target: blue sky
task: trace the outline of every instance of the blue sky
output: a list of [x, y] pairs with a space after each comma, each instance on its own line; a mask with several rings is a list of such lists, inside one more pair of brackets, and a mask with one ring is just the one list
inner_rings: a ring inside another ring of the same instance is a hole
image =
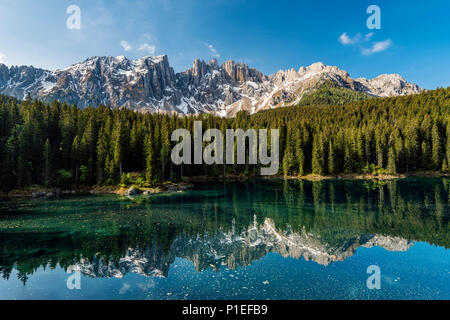
[[[397, 73], [427, 89], [450, 86], [450, 1], [444, 0], [410, 1], [348, 0], [344, 1], [324, 0], [308, 1], [218, 0], [32, 0], [0, 0], [0, 61], [9, 65], [30, 65], [51, 69], [61, 68], [92, 56], [109, 55], [115, 56], [124, 55], [133, 59], [141, 56], [167, 54], [171, 65], [178, 72], [189, 68], [195, 58], [209, 60], [216, 56], [220, 63], [229, 59], [245, 62], [268, 75], [281, 69], [297, 68], [319, 61], [329, 65], [336, 65], [349, 72], [352, 77], [374, 77], [382, 73]], [[365, 12], [369, 5], [378, 5], [381, 10], [381, 30], [368, 30], [366, 23], [370, 15]], [[66, 22], [70, 15], [65, 12], [70, 5], [78, 5], [81, 11], [81, 30], [71, 30], [66, 27]]]

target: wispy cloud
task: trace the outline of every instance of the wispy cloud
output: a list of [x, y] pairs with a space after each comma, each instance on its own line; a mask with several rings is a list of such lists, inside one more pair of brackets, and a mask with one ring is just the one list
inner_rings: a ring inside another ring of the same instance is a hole
[[142, 43], [139, 45], [136, 43], [132, 44], [125, 40], [121, 40], [120, 44], [124, 50], [128, 52], [132, 52], [136, 53], [137, 51], [142, 52], [147, 55], [154, 55], [156, 51], [156, 45], [151, 43], [152, 41], [153, 43], [153, 38], [150, 33], [145, 33], [140, 36], [140, 41], [137, 43]]
[[4, 53], [0, 52], [0, 63], [2, 64], [6, 64], [7, 61], [6, 56]]
[[138, 51], [142, 51], [146, 52], [151, 55], [155, 54], [156, 50], [156, 46], [154, 45], [150, 45], [146, 43], [143, 43], [138, 49]]
[[374, 32], [369, 32], [371, 33], [366, 34], [364, 38], [365, 41], [370, 41], [370, 40], [374, 34]]
[[127, 41], [123, 40], [122, 40], [120, 44], [121, 44], [121, 45], [125, 51], [131, 51], [132, 47]]
[[339, 42], [344, 45], [348, 45], [358, 43], [361, 38], [361, 34], [359, 33], [355, 35], [356, 36], [352, 38], [348, 36], [346, 32], [344, 32], [339, 38]]
[[381, 52], [386, 50], [392, 46], [392, 41], [389, 39], [383, 41], [377, 42], [374, 43], [371, 48], [366, 48], [362, 50], [362, 53], [365, 55], [369, 55], [374, 53]]
[[215, 58], [220, 58], [220, 54], [218, 52], [212, 44], [205, 43], [205, 44], [208, 48], [209, 50]]

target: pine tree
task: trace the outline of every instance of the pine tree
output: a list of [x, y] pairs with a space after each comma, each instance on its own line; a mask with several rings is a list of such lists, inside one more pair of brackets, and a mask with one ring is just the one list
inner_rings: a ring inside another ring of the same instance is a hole
[[305, 156], [303, 150], [303, 149], [300, 145], [297, 149], [297, 155], [298, 171], [298, 175], [300, 176], [304, 176], [306, 172], [305, 163]]
[[51, 145], [49, 139], [47, 139], [45, 144], [44, 147], [44, 183], [46, 186], [50, 186], [52, 182], [51, 180], [52, 170], [52, 162]]
[[143, 144], [144, 144], [142, 131], [139, 129], [138, 125], [133, 125], [132, 129], [130, 132], [130, 149], [132, 157], [131, 156], [130, 163], [132, 170], [140, 170], [141, 168], [141, 160], [144, 155], [143, 154]]
[[423, 141], [425, 142], [422, 142], [421, 151], [422, 154], [421, 167], [426, 170], [430, 168], [430, 159], [431, 159], [430, 155], [431, 151], [429, 146], [427, 142]]
[[442, 145], [439, 127], [437, 123], [435, 123], [432, 128], [432, 161], [434, 169], [438, 170], [441, 168], [442, 156]]
[[[224, 179], [226, 175], [226, 149], [224, 145], [223, 152], [223, 156], [222, 175]], [[224, 138], [226, 136], [227, 124], [226, 120], [222, 120], [221, 123], [220, 130]], [[182, 163], [182, 171], [184, 165]], [[183, 176], [183, 173], [180, 175]]]
[[95, 127], [95, 122], [93, 117], [90, 117], [86, 128], [84, 131], [80, 144], [80, 153], [82, 163], [86, 163], [89, 159], [94, 159], [95, 157], [96, 148]]
[[153, 165], [154, 161], [153, 156], [154, 156], [152, 142], [152, 137], [151, 133], [149, 134], [148, 134], [145, 140], [145, 155], [146, 159], [145, 178], [147, 184], [151, 185], [153, 181], [155, 178]]
[[375, 134], [376, 136], [376, 151], [377, 163], [378, 167], [383, 168], [385, 168], [385, 153], [384, 148], [385, 150], [383, 135], [381, 132], [381, 130], [377, 129]]
[[293, 169], [294, 163], [294, 156], [292, 150], [290, 146], [287, 146], [287, 147], [285, 150], [283, 158], [283, 172], [285, 176], [288, 176], [291, 172], [292, 167]]
[[113, 142], [112, 140], [112, 145], [113, 151], [111, 160], [113, 165], [112, 174], [116, 177], [118, 172], [118, 175], [121, 180], [123, 173], [123, 164], [125, 152], [125, 138], [123, 126], [122, 122], [118, 119], [116, 122], [114, 130], [112, 136]]
[[11, 135], [6, 142], [5, 150], [2, 161], [3, 160], [1, 169], [2, 176], [1, 174], [2, 188], [8, 190], [13, 189], [17, 183], [17, 170], [18, 144], [17, 133], [16, 128], [14, 128]]
[[162, 123], [161, 130], [161, 151], [160, 155], [161, 171], [161, 179], [163, 182], [166, 178], [167, 174], [166, 170], [167, 168], [170, 164], [171, 163], [169, 158], [171, 149], [170, 147], [169, 132], [168, 124], [166, 118], [164, 118]]
[[80, 139], [78, 135], [76, 135], [72, 144], [72, 159], [74, 163], [75, 169], [75, 183], [78, 184], [79, 180], [79, 168], [80, 162], [81, 148], [81, 144]]
[[345, 145], [344, 156], [344, 172], [349, 173], [353, 172], [353, 163], [352, 156], [350, 148], [348, 144]]
[[444, 172], [449, 172], [449, 167], [447, 161], [447, 159], [444, 159], [443, 162], [442, 169], [440, 169]]
[[322, 138], [320, 134], [314, 136], [313, 146], [312, 157], [312, 173], [315, 174], [320, 175], [324, 175], [324, 154]]
[[27, 127], [24, 127], [20, 133], [18, 139], [18, 158], [17, 162], [18, 162], [17, 170], [18, 186], [23, 187], [29, 186], [32, 182], [32, 177], [31, 173], [32, 167], [32, 163], [29, 157], [29, 150], [31, 149], [30, 142], [32, 143], [31, 139], [27, 133]]
[[405, 138], [406, 166], [406, 171], [412, 170], [416, 170], [418, 163], [418, 155], [420, 154], [419, 135], [419, 130], [417, 122], [414, 121], [407, 129], [406, 140]]
[[447, 124], [447, 133], [446, 150], [446, 155], [447, 169], [448, 167], [447, 171], [450, 171], [450, 121], [448, 121]]
[[76, 113], [74, 109], [69, 107], [65, 104], [63, 104], [60, 117], [59, 125], [61, 133], [60, 144], [59, 148], [60, 152], [60, 166], [64, 169], [70, 168], [71, 164], [71, 148], [73, 141], [75, 137], [76, 127], [75, 119], [77, 118]]
[[388, 158], [387, 170], [388, 172], [393, 174], [397, 173], [396, 164], [396, 155], [395, 150], [393, 146], [389, 147]]
[[287, 176], [292, 173], [292, 169], [296, 166], [295, 161], [294, 152], [295, 148], [294, 133], [290, 125], [287, 128], [287, 132], [286, 145], [284, 149], [283, 164], [283, 171], [285, 176]]
[[356, 162], [356, 166], [355, 166], [357, 171], [360, 172], [362, 167], [363, 167], [365, 160], [365, 155], [364, 150], [365, 152], [365, 139], [362, 132], [361, 131], [357, 131], [355, 139], [356, 156], [357, 158]]
[[109, 144], [109, 135], [105, 129], [106, 128], [101, 128], [97, 144], [97, 181], [100, 185], [104, 182], [105, 178], [105, 174], [106, 160], [109, 154], [110, 147]]
[[335, 173], [336, 168], [335, 161], [334, 150], [333, 145], [331, 139], [329, 142], [328, 161], [328, 172], [330, 175], [334, 175]]

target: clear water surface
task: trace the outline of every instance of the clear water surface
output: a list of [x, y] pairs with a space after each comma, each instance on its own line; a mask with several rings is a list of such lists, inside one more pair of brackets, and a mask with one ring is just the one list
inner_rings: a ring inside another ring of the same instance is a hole
[[[0, 202], [0, 299], [450, 299], [450, 266], [449, 207], [450, 179], [410, 178], [396, 181], [382, 182], [342, 180], [316, 181], [253, 180], [244, 182], [202, 183], [185, 192], [128, 198], [116, 196], [93, 196], [38, 200], [10, 200]], [[374, 264], [380, 268], [380, 289], [369, 289], [367, 268]], [[80, 289], [69, 289], [80, 284]]]

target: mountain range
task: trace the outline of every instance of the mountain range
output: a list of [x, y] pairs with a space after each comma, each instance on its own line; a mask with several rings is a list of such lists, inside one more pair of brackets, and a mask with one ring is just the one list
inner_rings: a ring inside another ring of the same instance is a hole
[[9, 67], [0, 63], [0, 93], [22, 99], [28, 96], [40, 99], [45, 102], [56, 100], [81, 107], [96, 106], [100, 104], [129, 108], [145, 112], [173, 112], [185, 114], [212, 113], [218, 115], [231, 117], [242, 110], [254, 113], [263, 110], [299, 104], [304, 96], [328, 84], [353, 92], [375, 97], [387, 97], [414, 94], [422, 91], [416, 84], [408, 82], [398, 74], [383, 74], [373, 79], [360, 78], [352, 79], [347, 72], [335, 66], [328, 66], [319, 62], [306, 67], [281, 71], [271, 75], [266, 75], [248, 65], [230, 60], [220, 65], [216, 59], [207, 62], [196, 59], [191, 68], [183, 72], [175, 73], [166, 55], [145, 57], [135, 60], [130, 60], [123, 56], [113, 57], [93, 57], [63, 69], [53, 71], [27, 66], [15, 66]]

